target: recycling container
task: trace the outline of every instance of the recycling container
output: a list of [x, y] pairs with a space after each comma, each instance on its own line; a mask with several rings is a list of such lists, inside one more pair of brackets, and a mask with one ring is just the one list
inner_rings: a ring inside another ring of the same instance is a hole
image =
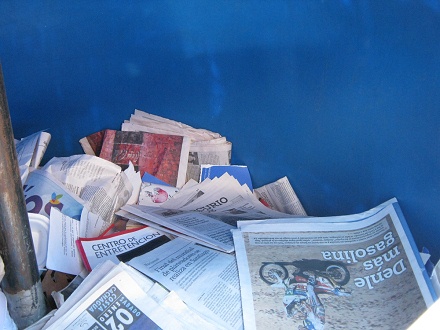
[[83, 153], [79, 141], [82, 137], [106, 128], [117, 129], [137, 109], [220, 133], [232, 142], [232, 164], [247, 165], [255, 188], [287, 176], [308, 214], [319, 216], [350, 214], [365, 211], [393, 197], [397, 198], [419, 249], [428, 248], [435, 263], [440, 257], [440, 170], [440, 5], [438, 1], [413, 0], [361, 1], [339, 0], [335, 1], [283, 0], [261, 1], [125, 1], [0, 2], [0, 55], [14, 135], [20, 138], [45, 129], [52, 135], [43, 163], [51, 158]]

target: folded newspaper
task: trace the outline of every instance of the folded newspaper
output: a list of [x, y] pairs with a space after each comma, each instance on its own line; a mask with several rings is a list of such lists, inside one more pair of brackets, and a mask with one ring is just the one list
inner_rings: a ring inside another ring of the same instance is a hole
[[293, 328], [304, 327], [308, 329], [368, 329], [374, 328], [387, 329], [404, 329], [411, 325], [436, 299], [434, 290], [396, 198], [391, 200], [365, 213], [352, 215], [320, 218], [316, 217], [239, 222], [233, 234], [239, 273], [245, 329]]
[[249, 189], [246, 184], [240, 185], [236, 179], [226, 173], [219, 178], [207, 179], [199, 184], [184, 187], [170, 199], [156, 207], [141, 205], [124, 205], [116, 214], [160, 230], [195, 241], [203, 245], [226, 252], [233, 252], [234, 248], [231, 231], [235, 226], [238, 219], [260, 219], [292, 217], [292, 215], [273, 210], [263, 205]]
[[170, 238], [159, 230], [148, 227], [142, 227], [122, 231], [108, 235], [104, 235], [94, 238], [84, 238], [80, 237], [76, 242], [78, 249], [79, 249], [84, 266], [90, 271], [101, 263], [106, 260], [110, 260], [116, 263], [120, 261], [126, 262], [137, 256], [154, 249], [170, 240]]
[[153, 329], [157, 330], [164, 329], [194, 329], [199, 326], [205, 329], [219, 329], [206, 320], [195, 311], [190, 309], [174, 292], [166, 290], [132, 268], [123, 263], [115, 264], [110, 261], [106, 261], [90, 273], [60, 308], [53, 313], [38, 326], [33, 326], [32, 329], [67, 329], [71, 330], [78, 329]]
[[187, 180], [191, 179], [198, 180], [200, 176], [200, 167], [202, 164], [225, 165], [230, 165], [232, 144], [219, 134], [205, 129], [195, 128], [183, 123], [144, 112], [136, 109], [129, 119], [121, 125], [121, 131], [136, 131], [184, 136], [190, 137], [191, 142], [188, 157]]
[[[184, 329], [262, 329], [272, 328], [325, 329], [363, 329], [367, 328], [396, 329], [407, 328], [434, 303], [436, 294], [396, 199], [390, 200], [364, 213], [331, 217], [308, 217], [286, 177], [260, 188], [252, 189], [227, 173], [198, 182], [201, 166], [230, 165], [231, 143], [216, 133], [136, 110], [129, 120], [123, 124], [119, 135], [128, 136], [163, 134], [171, 136], [183, 136], [190, 140], [178, 162], [188, 164], [186, 179], [181, 174], [178, 185], [168, 187], [140, 179], [140, 173], [133, 170], [133, 163], [124, 172], [114, 159], [92, 156], [101, 154], [104, 130], [79, 141], [88, 155], [54, 158], [39, 169], [39, 164], [50, 139], [50, 134], [39, 132], [16, 143], [28, 212], [50, 215], [48, 267], [59, 272], [84, 275], [66, 296], [56, 292], [58, 310], [52, 311], [29, 329], [119, 328]], [[116, 214], [137, 223], [133, 230], [109, 232], [116, 219]], [[79, 251], [74, 243], [80, 236]], [[91, 272], [87, 276], [83, 262]]]
[[243, 328], [242, 311], [237, 268], [234, 256], [204, 247], [182, 238], [177, 238], [153, 250], [130, 260], [126, 263], [159, 283], [171, 291], [175, 291], [190, 308], [197, 311], [207, 320], [223, 329], [234, 329], [238, 330]]
[[24, 184], [26, 180], [29, 173], [30, 172], [39, 167], [48, 145], [51, 139], [51, 135], [46, 132], [40, 131], [19, 140], [15, 140], [15, 144], [17, 153], [17, 157], [19, 165], [20, 174], [22, 183]]
[[[172, 186], [180, 187], [184, 182], [190, 179], [199, 180], [201, 164], [230, 165], [232, 144], [219, 134], [205, 129], [194, 128], [186, 124], [141, 111], [136, 109], [131, 117], [121, 125], [121, 130], [116, 134], [128, 136], [134, 133], [155, 136], [159, 134], [163, 137], [169, 139], [173, 138], [184, 137], [184, 141], [180, 143], [182, 147], [181, 152], [173, 151], [174, 156], [179, 154], [179, 174]], [[105, 136], [110, 130], [101, 130], [83, 138], [79, 141], [85, 153], [115, 160], [124, 158], [126, 162], [130, 158], [135, 164], [139, 160], [148, 165], [153, 165], [157, 169], [163, 170], [163, 175], [169, 175], [170, 162], [163, 158], [164, 152], [170, 153], [168, 149], [175, 149], [168, 147], [157, 148], [154, 143], [147, 143], [140, 149], [139, 145], [126, 139], [123, 147], [118, 147], [112, 142], [105, 144]]]

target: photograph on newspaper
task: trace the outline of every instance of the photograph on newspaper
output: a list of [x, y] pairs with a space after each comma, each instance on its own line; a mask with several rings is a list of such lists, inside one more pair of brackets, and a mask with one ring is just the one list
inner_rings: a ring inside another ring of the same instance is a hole
[[434, 294], [424, 267], [396, 200], [377, 212], [366, 212], [366, 217], [362, 219], [359, 215], [338, 217], [303, 219], [294, 218], [290, 224], [284, 218], [280, 221], [256, 222], [248, 225], [243, 221], [233, 233], [240, 279], [245, 329], [291, 328], [300, 329], [338, 329], [342, 328], [357, 329], [373, 328], [388, 329], [403, 329], [413, 323], [434, 301]]

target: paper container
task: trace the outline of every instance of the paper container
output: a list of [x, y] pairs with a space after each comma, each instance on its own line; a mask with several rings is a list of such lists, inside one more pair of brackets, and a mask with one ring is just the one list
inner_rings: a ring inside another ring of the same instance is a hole
[[28, 213], [32, 235], [36, 257], [39, 269], [42, 270], [45, 268], [46, 263], [48, 242], [49, 228], [49, 218], [43, 215], [31, 213]]

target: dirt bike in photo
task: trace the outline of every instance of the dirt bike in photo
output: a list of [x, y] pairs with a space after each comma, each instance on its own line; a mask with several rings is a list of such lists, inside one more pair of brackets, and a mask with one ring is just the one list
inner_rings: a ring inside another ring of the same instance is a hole
[[[302, 259], [289, 262], [263, 262], [263, 263], [259, 270], [260, 278], [266, 283], [270, 285], [277, 283], [279, 279], [283, 280], [289, 277], [289, 275], [295, 275], [303, 276], [312, 271], [316, 276], [321, 276], [327, 278], [336, 285], [342, 286], [348, 283], [350, 278], [350, 274], [345, 264], [341, 262], [315, 259]], [[290, 273], [288, 271], [292, 269]]]
[[274, 288], [281, 288], [285, 291], [282, 301], [287, 318], [298, 318], [302, 320], [302, 325], [297, 329], [316, 330], [324, 329], [325, 319], [325, 307], [320, 298], [320, 295], [332, 295], [342, 297], [347, 297], [351, 295], [351, 292], [342, 286], [349, 282], [350, 274], [345, 264], [341, 262], [315, 259], [302, 259], [289, 262], [263, 262], [259, 270], [260, 278], [266, 283]]

